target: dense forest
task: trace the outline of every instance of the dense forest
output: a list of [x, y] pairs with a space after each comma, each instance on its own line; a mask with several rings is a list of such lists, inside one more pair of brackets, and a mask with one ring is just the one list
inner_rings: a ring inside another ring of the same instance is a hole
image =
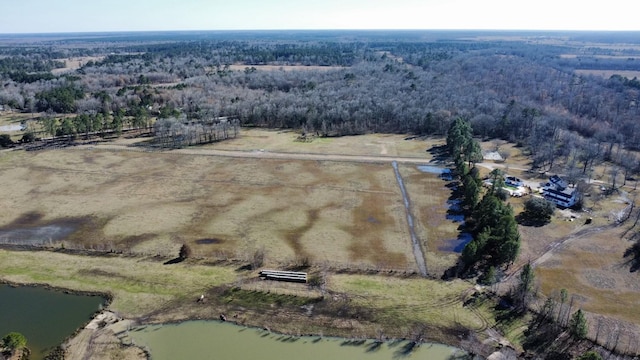
[[[149, 128], [153, 118], [183, 118], [185, 123], [198, 119], [229, 117], [239, 119], [240, 125], [298, 129], [321, 136], [338, 136], [377, 132], [444, 136], [454, 118], [468, 119], [477, 137], [506, 139], [529, 147], [536, 167], [551, 167], [561, 159], [572, 168], [567, 172], [586, 173], [590, 164], [599, 159], [615, 160], [629, 172], [637, 171], [638, 161], [627, 151], [640, 150], [640, 81], [614, 72], [640, 71], [640, 46], [632, 33], [501, 33], [400, 31], [396, 32], [282, 32], [219, 32], [68, 35], [63, 39], [43, 35], [23, 42], [9, 36], [0, 40], [0, 104], [19, 111], [44, 113], [45, 132], [53, 136], [117, 130], [124, 126]], [[74, 57], [83, 59], [82, 66], [71, 71], [60, 70]], [[613, 71], [614, 76], [604, 77], [578, 72], [584, 69]], [[61, 114], [86, 115], [75, 120]]]

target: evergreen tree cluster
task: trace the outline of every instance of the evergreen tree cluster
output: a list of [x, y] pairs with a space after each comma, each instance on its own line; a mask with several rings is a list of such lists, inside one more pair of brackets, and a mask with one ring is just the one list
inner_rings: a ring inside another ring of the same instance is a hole
[[502, 202], [493, 192], [487, 192], [482, 199], [474, 208], [472, 212], [473, 228], [473, 240], [466, 245], [462, 253], [462, 259], [467, 269], [477, 265], [484, 268], [512, 263], [517, 257], [520, 247], [520, 236], [517, 228], [517, 224], [511, 206]]
[[473, 131], [471, 125], [462, 118], [457, 118], [451, 125], [447, 134], [447, 149], [455, 161], [457, 172], [461, 180], [463, 203], [467, 212], [471, 215], [470, 227], [473, 235], [473, 240], [467, 244], [462, 253], [462, 260], [467, 270], [477, 265], [486, 269], [512, 263], [518, 255], [520, 246], [520, 237], [512, 207], [501, 200], [499, 185], [502, 179], [502, 172], [496, 171], [492, 172], [494, 185], [480, 200], [481, 182], [476, 168], [471, 166], [482, 159], [480, 144], [472, 137]]

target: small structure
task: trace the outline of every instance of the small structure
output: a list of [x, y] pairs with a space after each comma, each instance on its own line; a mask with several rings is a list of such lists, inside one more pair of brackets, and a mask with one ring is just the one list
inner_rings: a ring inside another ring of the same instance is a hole
[[307, 273], [303, 272], [284, 271], [274, 270], [261, 270], [259, 273], [260, 278], [267, 280], [286, 281], [290, 282], [294, 282], [307, 283]]
[[557, 175], [550, 177], [548, 182], [542, 187], [542, 193], [545, 199], [563, 208], [567, 208], [575, 205], [578, 199], [578, 190], [574, 187], [569, 187], [566, 181], [562, 179]]
[[516, 188], [524, 186], [524, 182], [520, 179], [516, 177], [512, 176], [506, 176], [505, 179], [505, 184], [511, 186], [516, 187]]

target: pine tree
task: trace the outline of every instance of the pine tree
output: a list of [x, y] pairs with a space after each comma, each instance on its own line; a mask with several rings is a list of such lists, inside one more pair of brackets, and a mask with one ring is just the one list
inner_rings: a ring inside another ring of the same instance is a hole
[[586, 318], [582, 310], [578, 309], [572, 316], [569, 325], [569, 331], [571, 335], [578, 339], [583, 339], [587, 337], [588, 331], [588, 327]]

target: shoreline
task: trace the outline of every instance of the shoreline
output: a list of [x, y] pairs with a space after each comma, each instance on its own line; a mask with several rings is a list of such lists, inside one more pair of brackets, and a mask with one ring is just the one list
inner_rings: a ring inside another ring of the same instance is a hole
[[[284, 307], [280, 309], [284, 316], [280, 317], [280, 321], [271, 322], [269, 326], [264, 325], [267, 321], [259, 316], [256, 309], [245, 309], [242, 314], [236, 313], [225, 320], [219, 318], [225, 313], [220, 311], [219, 315], [201, 316], [196, 314], [179, 316], [173, 319], [163, 320], [151, 314], [130, 318], [119, 317], [109, 306], [115, 297], [108, 292], [84, 291], [55, 286], [47, 284], [17, 282], [0, 279], [0, 283], [12, 287], [39, 287], [48, 290], [83, 296], [102, 296], [105, 300], [104, 307], [93, 313], [88, 321], [79, 327], [52, 350], [49, 354], [66, 359], [79, 359], [86, 358], [88, 353], [95, 350], [98, 338], [105, 343], [122, 347], [122, 351], [136, 354], [123, 357], [127, 359], [150, 359], [149, 350], [127, 341], [128, 336], [122, 334], [132, 328], [150, 325], [175, 325], [192, 321], [225, 322], [235, 326], [249, 329], [264, 330], [274, 334], [298, 337], [318, 337], [335, 338], [349, 340], [369, 340], [382, 342], [397, 341], [413, 341], [405, 336], [395, 336], [377, 335], [359, 331], [355, 336], [348, 336], [349, 331], [325, 325], [320, 325], [324, 319], [319, 319], [320, 316], [307, 323], [295, 319], [297, 315]], [[460, 344], [453, 344], [433, 339], [421, 339], [417, 344], [439, 344], [466, 351]], [[287, 331], [286, 327], [282, 324], [301, 324], [299, 331]], [[217, 304], [213, 304], [213, 314], [221, 310]], [[305, 331], [313, 328], [318, 331]]]

